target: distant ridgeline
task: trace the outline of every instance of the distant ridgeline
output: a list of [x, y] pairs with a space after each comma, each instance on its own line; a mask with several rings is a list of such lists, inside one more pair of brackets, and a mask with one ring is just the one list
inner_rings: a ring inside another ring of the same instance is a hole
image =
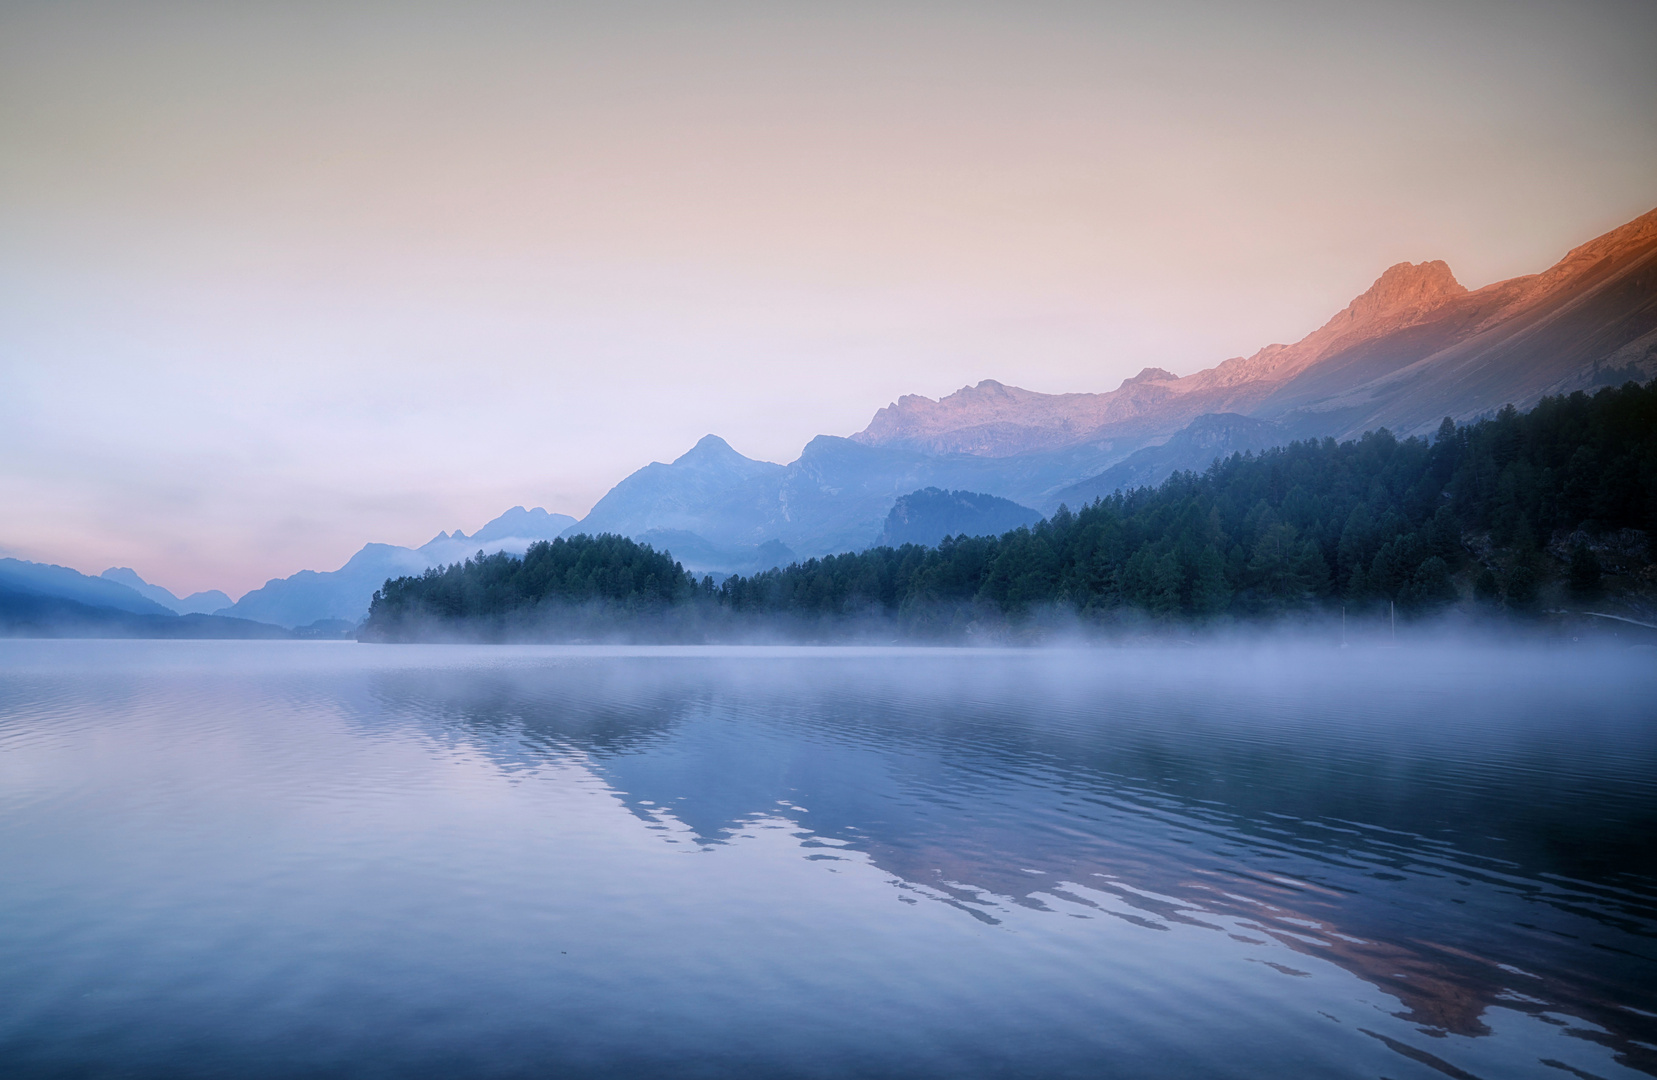
[[1204, 621], [1279, 617], [1295, 612], [1396, 608], [1416, 617], [1458, 604], [1470, 609], [1528, 613], [1613, 592], [1634, 603], [1654, 592], [1650, 538], [1657, 523], [1657, 386], [1656, 382], [1544, 399], [1527, 415], [1508, 407], [1493, 418], [1458, 428], [1447, 419], [1431, 442], [1373, 431], [1354, 441], [1314, 440], [1219, 461], [1202, 474], [1178, 473], [1160, 486], [1113, 495], [997, 536], [948, 538], [934, 548], [909, 543], [811, 560], [720, 583], [686, 574], [670, 556], [619, 536], [580, 536], [535, 544], [520, 558], [498, 553], [388, 582], [375, 596], [363, 636], [370, 641], [452, 636], [562, 638], [600, 636], [704, 638], [763, 626], [817, 633], [864, 624], [921, 636], [949, 637], [1016, 627], [1042, 612], [1068, 612], [1086, 622]]
[[945, 491], [935, 487], [929, 487], [898, 498], [888, 515], [879, 544], [892, 547], [914, 544], [933, 546], [952, 536], [988, 536], [1035, 524], [1042, 518], [1039, 512], [1004, 498], [966, 491]]

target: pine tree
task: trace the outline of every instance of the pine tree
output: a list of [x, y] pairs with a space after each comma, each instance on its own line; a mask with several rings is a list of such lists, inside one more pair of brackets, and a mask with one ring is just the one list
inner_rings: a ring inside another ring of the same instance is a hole
[[1192, 588], [1192, 606], [1194, 613], [1203, 618], [1213, 618], [1223, 613], [1231, 603], [1232, 591], [1226, 578], [1224, 558], [1212, 544], [1203, 550], [1197, 561], [1197, 572]]
[[1602, 567], [1596, 555], [1583, 543], [1579, 542], [1572, 551], [1569, 567], [1569, 585], [1571, 593], [1579, 599], [1590, 599], [1598, 595], [1602, 581]]
[[1537, 573], [1528, 564], [1523, 562], [1508, 571], [1505, 593], [1507, 605], [1511, 610], [1522, 613], [1532, 613], [1538, 605], [1540, 591], [1540, 584]]
[[1494, 572], [1488, 567], [1484, 567], [1476, 577], [1474, 583], [1474, 598], [1481, 603], [1492, 605], [1497, 604], [1501, 599], [1501, 591], [1500, 584]]

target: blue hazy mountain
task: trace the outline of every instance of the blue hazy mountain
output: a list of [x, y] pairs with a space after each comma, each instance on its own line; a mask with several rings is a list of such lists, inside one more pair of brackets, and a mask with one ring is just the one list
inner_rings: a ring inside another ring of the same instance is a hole
[[288, 637], [283, 629], [242, 619], [224, 618], [199, 613], [179, 614], [117, 579], [87, 576], [67, 567], [0, 558], [0, 636], [218, 638]]
[[615, 532], [669, 551], [692, 572], [745, 573], [767, 568], [780, 549], [799, 559], [861, 549], [880, 541], [889, 512], [901, 497], [928, 487], [981, 493], [1024, 504], [1042, 505], [1059, 490], [1101, 470], [1144, 445], [1144, 440], [1115, 440], [1043, 453], [993, 458], [962, 453], [934, 454], [898, 447], [872, 446], [833, 436], [814, 437], [794, 463], [783, 465], [746, 458], [716, 436], [709, 435], [672, 463], [652, 463], [619, 482], [568, 534]]
[[554, 539], [576, 520], [567, 514], [550, 513], [542, 508], [527, 509], [522, 506], [515, 506], [481, 527], [469, 537], [457, 530], [450, 535], [449, 539], [474, 544], [501, 541]]
[[100, 608], [140, 615], [174, 615], [174, 611], [118, 581], [85, 575], [67, 567], [6, 558], [0, 560], [0, 587], [16, 594], [56, 598], [93, 608]]
[[784, 466], [744, 457], [718, 436], [708, 435], [671, 463], [652, 462], [618, 482], [569, 533], [611, 533], [638, 538], [651, 531], [661, 536], [677, 536], [682, 545], [697, 541], [710, 551], [733, 552], [753, 547], [766, 539], [779, 515], [778, 493], [787, 470]]
[[0, 636], [53, 637], [115, 637], [197, 639], [248, 639], [289, 637], [289, 632], [276, 626], [246, 620], [200, 614], [138, 613], [120, 608], [82, 603], [64, 596], [22, 591], [0, 585]]
[[881, 540], [882, 544], [895, 547], [908, 543], [934, 547], [946, 537], [996, 535], [1036, 523], [1043, 517], [1038, 511], [999, 497], [966, 491], [947, 491], [937, 488], [927, 488], [899, 498], [888, 514]]
[[1043, 394], [988, 380], [937, 400], [909, 394], [877, 412], [867, 428], [848, 439], [820, 436], [789, 466], [750, 461], [711, 436], [671, 465], [652, 465], [619, 483], [578, 528], [642, 537], [658, 530], [692, 534], [709, 562], [724, 556], [730, 569], [761, 543], [775, 539], [803, 557], [862, 549], [882, 536], [885, 519], [900, 497], [926, 487], [984, 493], [1049, 512], [1063, 503], [1077, 505], [1126, 487], [1157, 483], [1178, 469], [1204, 469], [1214, 458], [1307, 437], [1352, 437], [1385, 425], [1398, 434], [1430, 433], [1446, 415], [1466, 421], [1513, 403], [1527, 407], [1542, 396], [1650, 378], [1657, 370], [1657, 210], [1574, 249], [1546, 272], [1467, 290], [1441, 261], [1396, 264], [1325, 324], [1292, 345], [1275, 344], [1184, 377], [1149, 367], [1108, 393]]
[[343, 620], [355, 623], [366, 613], [372, 594], [389, 577], [417, 574], [438, 563], [415, 549], [370, 542], [336, 570], [323, 572], [303, 570], [285, 578], [269, 580], [263, 587], [251, 591], [219, 613], [289, 627], [307, 626], [322, 620]]
[[389, 578], [422, 573], [429, 568], [459, 562], [481, 550], [521, 552], [535, 541], [554, 538], [575, 522], [571, 516], [515, 506], [468, 537], [463, 531], [442, 532], [419, 548], [369, 542], [337, 570], [321, 572], [306, 569], [283, 579], [274, 579], [242, 596], [237, 602], [216, 613], [286, 627], [307, 627], [327, 619], [355, 624], [366, 616], [373, 593]]
[[124, 567], [112, 567], [104, 571], [100, 577], [123, 585], [178, 614], [209, 614], [227, 607], [232, 603], [231, 598], [220, 590], [199, 591], [181, 599], [162, 587], [145, 582], [133, 569]]
[[1060, 490], [1111, 465], [1147, 443], [1143, 438], [1109, 440], [1050, 451], [995, 457], [958, 453], [934, 454], [899, 448], [870, 446], [845, 438], [820, 436], [810, 441], [797, 461], [789, 466], [782, 496], [792, 516], [801, 524], [797, 543], [786, 531], [779, 536], [802, 553], [815, 555], [866, 548], [881, 538], [887, 516], [900, 497], [928, 487], [993, 495], [1025, 506], [1048, 507]]
[[676, 530], [653, 529], [639, 534], [633, 538], [671, 556], [687, 570], [697, 574], [712, 574], [719, 577], [735, 573], [749, 575], [777, 567], [785, 567], [798, 559], [796, 553], [779, 540], [771, 540], [759, 545], [719, 546], [694, 533]]
[[1228, 413], [1201, 416], [1162, 444], [1141, 449], [1097, 475], [1066, 488], [1055, 496], [1058, 500], [1076, 508], [1121, 490], [1158, 485], [1178, 471], [1204, 472], [1214, 461], [1239, 452], [1259, 451], [1291, 442], [1291, 433], [1278, 423]]
[[[1187, 377], [1149, 367], [1108, 394], [1040, 394], [988, 380], [940, 400], [908, 396], [879, 411], [867, 429], [850, 438], [818, 436], [788, 465], [748, 459], [712, 434], [670, 464], [653, 463], [623, 479], [581, 520], [516, 506], [472, 535], [441, 533], [419, 549], [369, 543], [337, 570], [276, 579], [216, 612], [294, 627], [329, 620], [358, 621], [384, 579], [457, 561], [478, 551], [521, 551], [532, 541], [577, 533], [613, 532], [653, 544], [696, 572], [749, 573], [786, 561], [866, 548], [887, 536], [887, 521], [901, 498], [929, 488], [992, 497], [1047, 512], [1126, 488], [1158, 483], [1178, 469], [1204, 470], [1213, 459], [1309, 436], [1352, 435], [1384, 423], [1401, 432], [1431, 430], [1445, 414], [1467, 419], [1511, 401], [1527, 404], [1541, 395], [1649, 378], [1657, 369], [1657, 210], [1574, 250], [1549, 271], [1468, 291], [1441, 262], [1395, 265], [1327, 324], [1292, 346], [1274, 345]], [[0, 559], [0, 587], [142, 614], [200, 610], [219, 598], [208, 592], [180, 600], [119, 567], [94, 580], [64, 568]]]

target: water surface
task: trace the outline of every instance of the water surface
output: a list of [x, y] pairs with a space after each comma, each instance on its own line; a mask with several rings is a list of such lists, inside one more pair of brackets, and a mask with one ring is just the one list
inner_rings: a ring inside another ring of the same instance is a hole
[[9, 1076], [439, 1076], [1624, 1077], [1657, 1075], [1657, 661], [1652, 653], [1428, 648], [1036, 651], [524, 648], [300, 643], [0, 641], [0, 1070]]

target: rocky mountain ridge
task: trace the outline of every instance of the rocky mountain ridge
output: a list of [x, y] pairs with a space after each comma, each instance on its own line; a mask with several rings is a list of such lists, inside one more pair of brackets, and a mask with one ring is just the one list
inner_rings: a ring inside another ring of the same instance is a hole
[[1108, 393], [1041, 394], [989, 379], [936, 400], [909, 394], [877, 412], [866, 429], [848, 438], [818, 436], [788, 465], [751, 461], [711, 434], [671, 464], [654, 463], [623, 480], [569, 533], [615, 532], [668, 548], [696, 571], [749, 572], [783, 549], [802, 558], [862, 548], [878, 541], [892, 506], [927, 487], [996, 497], [1048, 512], [1129, 487], [1158, 483], [1177, 469], [1203, 470], [1216, 458], [1308, 437], [1353, 437], [1385, 425], [1400, 435], [1431, 432], [1446, 415], [1467, 421], [1511, 403], [1526, 408], [1545, 394], [1657, 375], [1657, 210], [1574, 249], [1548, 271], [1468, 291], [1442, 261], [1396, 264], [1324, 324], [1294, 344], [1275, 344], [1185, 377], [1148, 367]]
[[876, 413], [868, 427], [850, 438], [865, 445], [998, 456], [1048, 451], [1124, 436], [1161, 440], [1202, 415], [1231, 412], [1283, 423], [1295, 433], [1348, 437], [1385, 424], [1401, 435], [1430, 430], [1445, 414], [1464, 421], [1511, 403], [1524, 408], [1544, 395], [1657, 373], [1657, 214], [1657, 209], [1574, 249], [1548, 270], [1468, 291], [1442, 261], [1396, 264], [1325, 324], [1294, 344], [1274, 344], [1183, 378], [1149, 367], [1110, 393], [1046, 395], [988, 380], [937, 400], [909, 394]]
[[[1294, 344], [1274, 344], [1188, 376], [1149, 366], [1108, 393], [1042, 394], [988, 379], [937, 400], [909, 394], [877, 412], [866, 429], [849, 437], [817, 436], [787, 465], [749, 459], [712, 434], [670, 463], [652, 463], [623, 479], [581, 520], [516, 506], [472, 535], [441, 533], [419, 549], [369, 543], [337, 570], [275, 579], [218, 612], [294, 627], [325, 620], [357, 621], [384, 579], [462, 560], [482, 549], [520, 551], [536, 540], [580, 533], [617, 533], [668, 551], [695, 573], [753, 573], [791, 560], [864, 549], [886, 537], [893, 508], [932, 487], [962, 505], [1006, 501], [1047, 513], [1128, 487], [1154, 485], [1178, 469], [1204, 470], [1215, 458], [1313, 436], [1347, 438], [1385, 425], [1399, 435], [1430, 432], [1446, 415], [1465, 421], [1512, 403], [1524, 409], [1544, 395], [1657, 376], [1657, 210], [1572, 250], [1549, 270], [1468, 291], [1442, 261], [1396, 264], [1322, 326]], [[114, 589], [146, 610], [172, 606], [133, 574], [139, 592], [107, 579], [93, 588]]]
[[119, 579], [129, 576], [148, 590], [153, 589], [132, 573], [93, 577], [63, 566], [8, 558], [0, 560], [0, 637], [148, 637], [171, 638], [264, 638], [289, 636], [282, 629], [246, 620], [220, 617], [198, 612], [180, 613]]
[[110, 567], [99, 576], [104, 579], [116, 582], [178, 614], [209, 614], [230, 606], [232, 601], [228, 595], [219, 590], [200, 591], [181, 598], [162, 587], [146, 582], [130, 567]]
[[1099, 473], [1059, 491], [1053, 498], [1054, 502], [1079, 507], [1118, 491], [1157, 486], [1178, 471], [1202, 472], [1217, 459], [1229, 458], [1234, 453], [1256, 452], [1291, 441], [1288, 432], [1278, 423], [1230, 414], [1204, 414], [1163, 443], [1141, 449]]
[[618, 483], [586, 516], [563, 535], [617, 533], [670, 552], [696, 573], [749, 573], [771, 567], [781, 552], [802, 558], [859, 550], [878, 540], [896, 500], [929, 487], [993, 496], [1031, 507], [1048, 507], [1052, 494], [1140, 448], [1144, 442], [1130, 441], [1008, 457], [993, 457], [960, 453], [931, 454], [909, 448], [870, 446], [832, 435], [813, 438], [793, 463], [782, 465], [745, 458], [717, 437], [709, 436], [672, 463], [651, 463]]

